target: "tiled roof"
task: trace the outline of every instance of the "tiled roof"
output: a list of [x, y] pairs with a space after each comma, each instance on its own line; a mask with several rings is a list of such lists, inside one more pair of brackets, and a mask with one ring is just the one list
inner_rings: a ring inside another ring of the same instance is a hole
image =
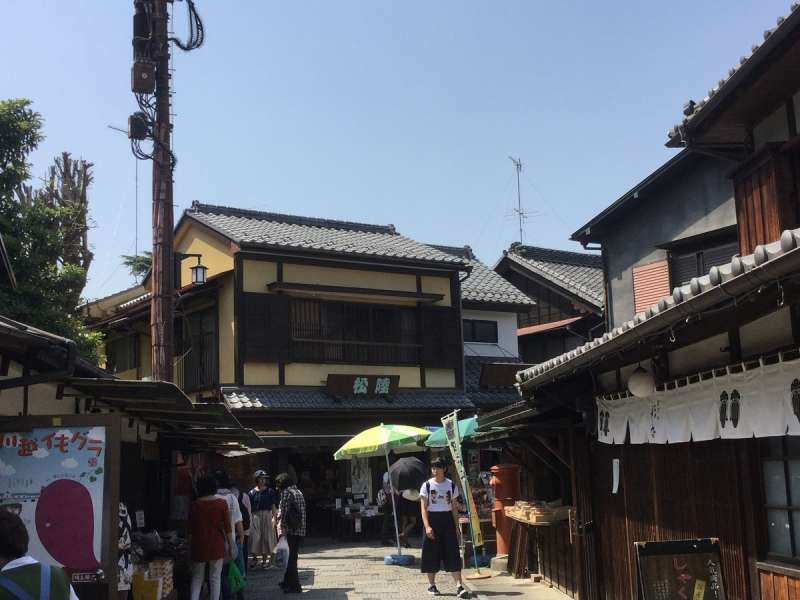
[[730, 299], [753, 291], [788, 274], [796, 273], [800, 259], [800, 228], [784, 231], [779, 241], [757, 246], [753, 254], [742, 257], [734, 256], [729, 264], [712, 267], [707, 275], [692, 279], [689, 284], [674, 289], [672, 295], [661, 298], [658, 303], [637, 314], [630, 320], [599, 337], [575, 349], [542, 363], [519, 372], [516, 377], [521, 387], [529, 389], [542, 382], [549, 381], [563, 373], [572, 373], [598, 359], [603, 353], [621, 349], [628, 343], [641, 343], [646, 335], [663, 330], [668, 330], [679, 322], [687, 323], [686, 317]]
[[753, 44], [749, 55], [740, 57], [738, 64], [730, 68], [725, 76], [718, 81], [717, 85], [711, 88], [701, 101], [688, 100], [683, 107], [684, 120], [668, 131], [669, 145], [676, 141], [682, 141], [685, 127], [693, 120], [704, 113], [720, 97], [728, 94], [740, 83], [746, 80], [749, 71], [770, 54], [782, 39], [783, 35], [797, 25], [800, 18], [800, 2], [792, 2], [788, 16], [778, 17], [776, 26], [763, 32], [763, 42]]
[[270, 386], [246, 387], [223, 387], [222, 392], [226, 405], [232, 410], [261, 410], [338, 411], [357, 409], [383, 410], [431, 410], [435, 409], [450, 410], [457, 408], [466, 409], [474, 409], [473, 405], [461, 390], [417, 389], [402, 388], [391, 400], [379, 398], [360, 398], [356, 400], [336, 400], [320, 387]]
[[513, 244], [505, 254], [506, 258], [526, 268], [532, 272], [596, 307], [601, 309], [604, 299], [604, 287], [602, 261], [600, 255], [543, 248], [517, 244]]
[[464, 265], [466, 261], [401, 235], [390, 225], [375, 225], [289, 215], [203, 204], [196, 202], [184, 214], [221, 233], [236, 243], [270, 248], [317, 251], [327, 253], [373, 257], [416, 262], [433, 263], [455, 267]]
[[481, 388], [480, 381], [482, 365], [486, 363], [520, 363], [521, 359], [510, 357], [503, 358], [497, 357], [473, 356], [465, 356], [465, 385], [467, 397], [478, 408], [496, 408], [518, 402], [520, 398], [518, 391], [512, 386], [505, 388]]
[[465, 260], [472, 270], [466, 279], [461, 283], [462, 297], [463, 301], [475, 302], [491, 304], [507, 304], [527, 306], [536, 304], [534, 300], [529, 297], [507, 280], [477, 259], [469, 246], [459, 247], [436, 245], [430, 245], [435, 249]]

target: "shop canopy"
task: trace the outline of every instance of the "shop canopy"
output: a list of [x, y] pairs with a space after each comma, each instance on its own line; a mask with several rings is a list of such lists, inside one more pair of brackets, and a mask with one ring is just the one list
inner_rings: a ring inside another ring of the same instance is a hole
[[[478, 429], [478, 418], [474, 416], [464, 419], [458, 420], [458, 427], [460, 439], [464, 441], [473, 437]], [[429, 437], [425, 440], [425, 446], [437, 448], [447, 447], [447, 441], [443, 426], [432, 432]]]

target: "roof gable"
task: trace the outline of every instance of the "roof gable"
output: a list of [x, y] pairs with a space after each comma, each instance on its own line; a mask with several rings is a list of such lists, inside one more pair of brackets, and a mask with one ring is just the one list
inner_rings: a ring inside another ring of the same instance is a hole
[[504, 258], [521, 267], [534, 275], [563, 290], [568, 294], [577, 298], [600, 310], [604, 303], [604, 281], [601, 255], [596, 254], [582, 253], [522, 245], [515, 242], [504, 254]]
[[519, 306], [532, 306], [536, 302], [498, 273], [490, 269], [483, 263], [475, 257], [469, 246], [459, 247], [431, 245], [431, 247], [466, 260], [471, 272], [461, 283], [461, 293], [462, 301], [489, 305], [504, 304]]
[[241, 246], [247, 246], [298, 251], [311, 251], [340, 255], [359, 256], [389, 260], [432, 264], [454, 268], [466, 266], [464, 260], [408, 238], [398, 233], [393, 225], [377, 225], [289, 215], [205, 204], [195, 202], [185, 215], [220, 233]]
[[[676, 147], [688, 144], [703, 123], [738, 104], [734, 110], [740, 113], [721, 127], [720, 136], [713, 136], [702, 141], [706, 143], [729, 144], [746, 144], [746, 124], [753, 121], [753, 111], [773, 104], [783, 96], [796, 91], [794, 76], [800, 63], [800, 45], [793, 34], [800, 24], [800, 2], [791, 4], [791, 12], [786, 16], [778, 17], [776, 26], [763, 32], [763, 41], [752, 45], [750, 55], [740, 57], [739, 62], [728, 70], [727, 74], [716, 83], [700, 101], [688, 100], [683, 107], [683, 120], [668, 131], [667, 146]], [[763, 77], [767, 69], [758, 70], [766, 65], [777, 66], [771, 76]], [[756, 96], [755, 100], [746, 98], [750, 91]]]

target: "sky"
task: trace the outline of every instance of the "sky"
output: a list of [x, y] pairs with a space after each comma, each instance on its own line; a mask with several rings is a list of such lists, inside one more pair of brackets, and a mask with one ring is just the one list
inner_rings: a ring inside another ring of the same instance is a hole
[[[472, 247], [480, 259], [492, 266], [511, 243], [519, 240], [515, 170], [509, 156], [522, 158], [521, 197], [528, 215], [522, 235], [525, 244], [581, 251], [569, 235], [673, 155], [665, 146], [667, 130], [681, 119], [681, 107], [688, 98], [701, 99], [789, 8], [789, 0], [672, 0], [668, 2], [503, 0], [494, 2], [352, 1], [195, 0], [207, 31], [204, 47], [189, 53], [174, 53], [175, 219], [195, 200], [229, 206], [381, 224], [394, 224], [401, 233], [422, 242]], [[132, 0], [4, 0], [0, 13], [4, 25], [0, 43], [0, 98], [28, 97], [44, 119], [45, 140], [31, 158], [35, 178], [64, 150], [94, 163], [94, 182], [90, 191], [91, 241], [95, 255], [84, 295], [91, 300], [134, 284], [119, 257], [137, 250], [149, 249], [151, 236], [150, 162], [138, 162], [138, 211], [135, 163], [126, 136], [107, 126], [124, 127], [136, 104], [130, 88]], [[186, 36], [186, 3], [174, 2], [176, 35]]]

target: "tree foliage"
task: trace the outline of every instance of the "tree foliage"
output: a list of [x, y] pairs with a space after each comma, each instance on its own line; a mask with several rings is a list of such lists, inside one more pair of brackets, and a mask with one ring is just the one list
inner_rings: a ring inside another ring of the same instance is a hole
[[138, 255], [121, 255], [122, 263], [129, 271], [132, 276], [136, 278], [137, 282], [145, 277], [147, 273], [150, 269], [152, 264], [152, 253], [149, 251], [143, 251], [143, 253]]
[[97, 362], [102, 335], [86, 328], [78, 309], [93, 256], [88, 243], [88, 189], [92, 181], [92, 164], [82, 160], [73, 160], [67, 152], [56, 158], [40, 188], [35, 188], [27, 182], [30, 176], [27, 158], [41, 140], [42, 117], [30, 108], [29, 100], [0, 100], [0, 232], [3, 236], [18, 283], [16, 290], [0, 285], [0, 311], [6, 316], [75, 340], [85, 358]]

